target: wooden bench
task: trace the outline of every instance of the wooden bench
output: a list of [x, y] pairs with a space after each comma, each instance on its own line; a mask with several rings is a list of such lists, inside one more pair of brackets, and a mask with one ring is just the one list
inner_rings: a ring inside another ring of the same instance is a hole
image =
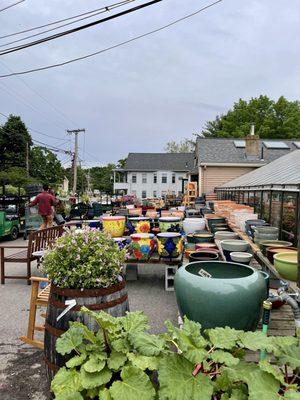
[[42, 340], [35, 339], [35, 331], [39, 331], [44, 332], [44, 325], [36, 325], [36, 312], [39, 307], [47, 307], [48, 302], [50, 293], [50, 283], [43, 289], [39, 290], [39, 286], [40, 282], [45, 282], [49, 283], [48, 278], [33, 277], [29, 279], [32, 283], [31, 295], [30, 304], [28, 326], [27, 331], [27, 335], [19, 338], [24, 342], [32, 346], [42, 349], [44, 348], [44, 344]]
[[[5, 246], [7, 245], [0, 246], [0, 250], [1, 262], [0, 266], [1, 272], [1, 284], [5, 284], [5, 279], [27, 279], [27, 282], [30, 286], [31, 282], [30, 280], [31, 274], [31, 263], [39, 258], [35, 256], [32, 253], [43, 250], [50, 246], [58, 237], [62, 235], [64, 227], [61, 225], [40, 230], [30, 233], [28, 243], [28, 245], [20, 246]], [[27, 268], [26, 276], [10, 275], [5, 275], [5, 263], [25, 263]], [[5, 255], [5, 249], [15, 249], [19, 250], [11, 254]]]

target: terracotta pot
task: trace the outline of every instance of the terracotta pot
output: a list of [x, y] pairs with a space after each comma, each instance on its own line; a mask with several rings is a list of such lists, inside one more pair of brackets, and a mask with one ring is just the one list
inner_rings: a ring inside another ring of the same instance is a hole
[[294, 247], [268, 247], [266, 250], [267, 257], [272, 264], [273, 264], [274, 260], [274, 255], [278, 253], [287, 252], [297, 252], [298, 249]]
[[138, 207], [140, 208], [133, 208], [128, 210], [128, 214], [131, 216], [142, 216], [142, 207]]
[[125, 227], [125, 217], [123, 216], [104, 216], [102, 219], [104, 233], [105, 232], [109, 234], [113, 237], [121, 237], [124, 235]]

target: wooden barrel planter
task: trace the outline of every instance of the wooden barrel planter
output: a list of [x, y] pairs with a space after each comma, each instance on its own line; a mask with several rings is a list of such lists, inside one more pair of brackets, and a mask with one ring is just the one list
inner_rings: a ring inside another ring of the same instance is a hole
[[[45, 324], [44, 355], [46, 366], [47, 377], [50, 383], [59, 368], [65, 365], [70, 356], [63, 356], [56, 352], [56, 341], [58, 337], [68, 330], [70, 321], [76, 321], [81, 322], [94, 331], [98, 330], [98, 326], [90, 316], [80, 313], [81, 306], [85, 306], [90, 309], [97, 312], [102, 310], [115, 317], [124, 316], [129, 309], [128, 298], [125, 286], [125, 279], [118, 284], [104, 289], [62, 289], [52, 285], [51, 288]], [[65, 300], [75, 299], [77, 304], [58, 321], [57, 318], [67, 306], [65, 304]]]

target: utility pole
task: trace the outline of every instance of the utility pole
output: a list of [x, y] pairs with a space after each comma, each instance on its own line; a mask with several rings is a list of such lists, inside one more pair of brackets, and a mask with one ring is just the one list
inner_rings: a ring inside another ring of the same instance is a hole
[[70, 134], [74, 134], [75, 138], [74, 152], [73, 165], [73, 191], [74, 195], [76, 193], [77, 185], [77, 172], [78, 154], [78, 134], [81, 132], [85, 132], [85, 129], [77, 129], [73, 130], [67, 130], [67, 133]]
[[29, 176], [29, 144], [30, 143], [26, 142], [26, 174], [28, 178]]

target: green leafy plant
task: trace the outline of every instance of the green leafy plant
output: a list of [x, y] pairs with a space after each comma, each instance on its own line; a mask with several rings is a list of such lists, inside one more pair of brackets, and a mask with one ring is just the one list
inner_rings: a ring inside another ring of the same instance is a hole
[[[148, 334], [148, 320], [142, 312], [129, 313], [124, 317], [115, 318], [103, 312], [96, 313], [82, 307], [82, 312], [95, 319], [99, 327], [98, 332], [92, 332], [83, 324], [76, 322], [71, 323], [70, 329], [57, 340], [57, 351], [61, 354], [71, 357], [58, 372], [52, 382], [51, 388], [55, 395], [55, 400], [87, 400], [91, 399], [108, 400], [240, 400], [259, 400], [300, 399], [297, 384], [299, 380], [300, 360], [300, 350], [299, 339], [292, 337], [267, 337], [259, 332], [245, 332], [227, 328], [216, 328], [200, 333], [201, 325], [186, 319], [181, 330], [166, 321], [167, 333], [155, 335]], [[251, 351], [263, 350], [270, 354], [265, 360], [258, 363], [245, 361], [246, 350]], [[271, 354], [274, 363], [270, 363]]]
[[125, 251], [121, 251], [115, 242], [104, 233], [95, 229], [85, 228], [81, 230], [68, 230], [56, 241], [51, 250], [46, 252], [43, 262], [43, 269], [55, 285], [64, 288], [81, 288], [85, 289], [94, 288], [105, 288], [117, 283], [123, 265], [125, 260]]

